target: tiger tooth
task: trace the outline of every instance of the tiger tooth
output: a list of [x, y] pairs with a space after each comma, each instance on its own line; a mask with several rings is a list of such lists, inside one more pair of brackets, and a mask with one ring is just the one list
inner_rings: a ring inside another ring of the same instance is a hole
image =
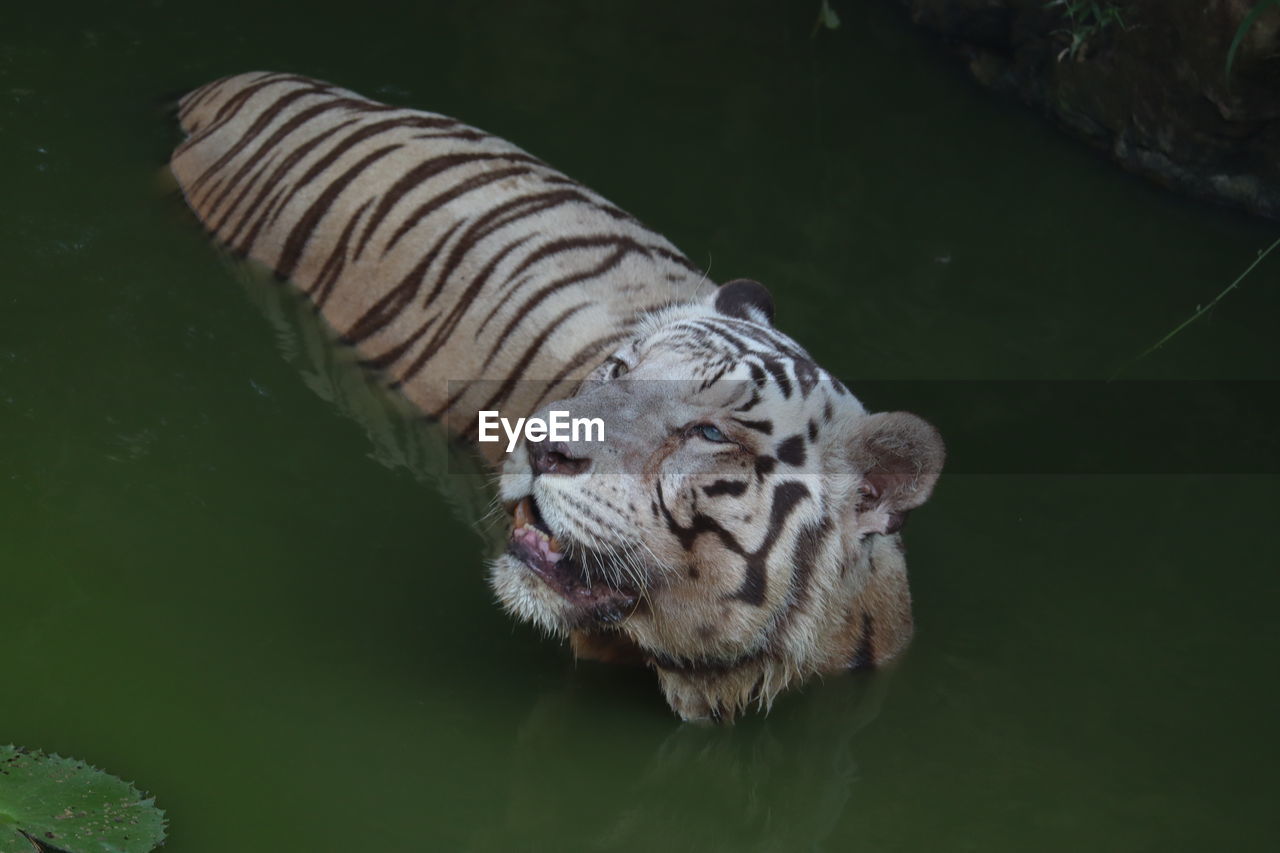
[[561, 544], [557, 537], [553, 536], [548, 539], [549, 550], [557, 555], [562, 553]]
[[524, 498], [517, 504], [514, 512], [513, 529], [519, 529], [530, 524], [530, 502], [528, 498]]

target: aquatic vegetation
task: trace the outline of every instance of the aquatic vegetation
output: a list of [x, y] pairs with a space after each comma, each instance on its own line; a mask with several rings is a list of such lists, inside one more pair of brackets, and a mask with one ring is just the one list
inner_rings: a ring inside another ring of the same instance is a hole
[[1119, 6], [1112, 2], [1097, 2], [1097, 0], [1049, 0], [1045, 4], [1046, 8], [1061, 7], [1067, 20], [1067, 27], [1054, 31], [1069, 36], [1070, 42], [1058, 55], [1059, 62], [1065, 58], [1076, 59], [1087, 43], [1100, 33], [1112, 26], [1118, 26], [1121, 30], [1126, 28]]
[[811, 33], [811, 37], [816, 36], [820, 30], [825, 29], [834, 30], [840, 27], [840, 21], [839, 17], [829, 4], [829, 0], [821, 0], [817, 16], [814, 23]]
[[1280, 92], [1274, 81], [1280, 54], [1280, 0], [1234, 0], [1212, 3], [1172, 3], [1149, 0], [902, 0], [915, 23], [939, 33], [967, 62], [970, 71], [982, 85], [1009, 94], [1047, 114], [1059, 126], [1097, 148], [1129, 170], [1151, 178], [1164, 187], [1273, 218], [1280, 218], [1280, 159], [1275, 155], [1275, 128]]
[[165, 838], [165, 814], [132, 785], [78, 760], [11, 746], [0, 746], [0, 853], [32, 853], [42, 850], [82, 853], [113, 851], [117, 853], [144, 853], [157, 847]]
[[1229, 81], [1236, 54], [1245, 37], [1264, 13], [1270, 9], [1280, 8], [1280, 0], [1260, 0], [1242, 20], [1234, 35], [1226, 57], [1224, 75]]
[[[1069, 43], [1058, 55], [1059, 62], [1065, 58], [1076, 59], [1089, 41], [1110, 27], [1115, 26], [1123, 30], [1127, 28], [1119, 3], [1107, 0], [1046, 0], [1045, 9], [1061, 8], [1068, 25], [1054, 32], [1069, 37]], [[1224, 75], [1229, 81], [1236, 56], [1245, 38], [1264, 14], [1271, 10], [1280, 9], [1280, 0], [1259, 0], [1241, 21], [1234, 34], [1225, 59]]]
[[1213, 309], [1224, 297], [1237, 288], [1246, 277], [1275, 249], [1280, 245], [1279, 237], [1265, 249], [1260, 251], [1252, 263], [1235, 279], [1206, 304], [1198, 305], [1193, 314], [1137, 356], [1133, 361], [1117, 370], [1111, 378], [1117, 378], [1124, 369], [1134, 363], [1145, 358], [1163, 346], [1189, 326]]

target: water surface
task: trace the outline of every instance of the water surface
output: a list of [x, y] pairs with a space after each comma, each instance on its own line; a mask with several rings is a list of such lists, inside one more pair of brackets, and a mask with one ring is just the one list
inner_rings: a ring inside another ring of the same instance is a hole
[[[483, 581], [480, 537], [459, 524], [450, 501], [393, 459], [341, 406], [292, 333], [271, 320], [157, 177], [176, 135], [163, 103], [218, 75], [256, 68], [305, 72], [384, 99], [452, 114], [514, 140], [660, 229], [719, 280], [751, 275], [774, 290], [780, 325], [855, 389], [864, 380], [1101, 380], [1226, 285], [1276, 235], [1276, 226], [1164, 194], [1060, 136], [1037, 117], [982, 92], [890, 3], [837, 4], [845, 26], [811, 40], [812, 3], [334, 3], [77, 3], [7, 10], [0, 18], [0, 260], [0, 638], [6, 651], [0, 739], [87, 758], [154, 791], [171, 816], [172, 851], [493, 849], [952, 850], [1264, 850], [1276, 836], [1276, 567], [1275, 476], [1200, 474], [955, 473], [907, 529], [919, 635], [891, 672], [818, 682], [729, 730], [679, 725], [668, 713], [650, 674], [588, 665], [498, 612]], [[1200, 323], [1126, 375], [1159, 380], [1276, 379], [1277, 266], [1271, 263]], [[1108, 440], [1102, 428], [1073, 437], [1083, 447]]]

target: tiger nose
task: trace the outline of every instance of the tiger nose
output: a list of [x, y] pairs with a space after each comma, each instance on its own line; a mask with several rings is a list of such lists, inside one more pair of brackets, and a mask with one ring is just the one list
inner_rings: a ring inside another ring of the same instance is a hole
[[573, 455], [565, 442], [551, 442], [545, 441], [526, 441], [531, 464], [536, 474], [559, 474], [574, 475], [582, 473], [587, 470], [591, 463], [589, 458]]

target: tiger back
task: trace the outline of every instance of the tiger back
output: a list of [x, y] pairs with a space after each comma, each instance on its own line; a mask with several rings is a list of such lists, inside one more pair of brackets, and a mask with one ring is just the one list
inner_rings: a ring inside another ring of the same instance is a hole
[[612, 204], [510, 143], [439, 114], [388, 106], [307, 77], [278, 73], [246, 73], [211, 82], [182, 98], [177, 116], [187, 136], [169, 164], [189, 205], [207, 229], [232, 250], [265, 264], [307, 294], [337, 333], [427, 415], [460, 425], [459, 432], [474, 435], [476, 411], [496, 408], [519, 418], [573, 385], [651, 309], [696, 299], [713, 288], [697, 268], [670, 243]]

